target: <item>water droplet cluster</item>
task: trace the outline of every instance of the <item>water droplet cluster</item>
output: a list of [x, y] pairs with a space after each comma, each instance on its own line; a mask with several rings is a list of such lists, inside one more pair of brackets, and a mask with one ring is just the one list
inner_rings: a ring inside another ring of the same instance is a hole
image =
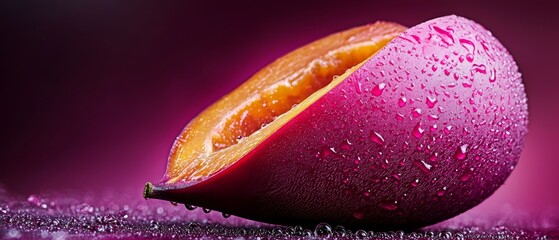
[[[374, 232], [367, 229], [349, 230], [342, 226], [333, 226], [323, 222], [312, 228], [305, 228], [301, 226], [276, 226], [250, 221], [235, 217], [225, 219], [218, 214], [206, 213], [199, 208], [189, 211], [180, 206], [158, 201], [147, 201], [138, 197], [132, 197], [115, 192], [111, 195], [101, 197], [90, 195], [75, 195], [71, 196], [59, 194], [43, 195], [32, 195], [27, 198], [10, 196], [5, 191], [0, 193], [0, 239], [33, 239], [116, 238], [131, 238], [196, 239], [200, 238], [213, 239], [312, 239], [321, 238], [344, 239], [468, 239], [472, 238], [519, 239], [546, 239], [557, 235], [557, 231], [538, 231], [500, 225], [489, 225], [482, 227], [465, 227], [456, 222], [445, 225], [444, 224], [413, 232], [394, 231], [386, 232]], [[550, 222], [548, 218], [545, 225], [549, 227]]]
[[[372, 58], [311, 106], [318, 108], [301, 114], [285, 131], [302, 140], [285, 143], [291, 151], [282, 151], [281, 156], [298, 164], [276, 166], [297, 172], [310, 156], [321, 167], [311, 168], [317, 182], [311, 181], [286, 182], [288, 186], [304, 186], [297, 189], [313, 189], [318, 182], [330, 186], [321, 196], [330, 195], [334, 203], [337, 196], [353, 200], [351, 205], [337, 204], [336, 208], [347, 209], [346, 214], [357, 225], [364, 222], [382, 225], [389, 219], [394, 226], [424, 218], [426, 214], [433, 214], [433, 219], [443, 220], [473, 207], [489, 196], [503, 183], [518, 161], [527, 130], [528, 116], [525, 90], [515, 62], [507, 51], [491, 33], [472, 21], [454, 16], [430, 21], [412, 28], [396, 38]], [[286, 181], [287, 177], [278, 176], [274, 181]], [[301, 203], [309, 196], [301, 194]], [[309, 172], [300, 172], [304, 177]]]

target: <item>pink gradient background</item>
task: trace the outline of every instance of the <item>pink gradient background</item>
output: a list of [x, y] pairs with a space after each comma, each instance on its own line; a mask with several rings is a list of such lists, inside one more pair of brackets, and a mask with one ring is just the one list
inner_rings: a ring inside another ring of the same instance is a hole
[[12, 193], [25, 194], [64, 190], [91, 191], [130, 189], [137, 190], [139, 198], [145, 181], [157, 181], [163, 174], [168, 152], [174, 139], [190, 119], [211, 103], [234, 88], [259, 69], [290, 50], [333, 32], [379, 20], [398, 22], [409, 27], [439, 16], [456, 14], [475, 20], [490, 30], [512, 53], [520, 67], [529, 99], [530, 122], [526, 145], [520, 163], [506, 183], [489, 199], [473, 210], [481, 212], [505, 206], [529, 214], [544, 214], [559, 207], [559, 145], [557, 139], [559, 135], [559, 85], [557, 70], [559, 27], [555, 6], [546, 6], [545, 2], [431, 1], [374, 3], [370, 1], [331, 1], [309, 2], [287, 0], [276, 3], [261, 1], [220, 3], [216, 1], [193, 3], [182, 2], [98, 1], [36, 2], [32, 4], [4, 2], [0, 8], [1, 49], [0, 53], [1, 107], [0, 182]]

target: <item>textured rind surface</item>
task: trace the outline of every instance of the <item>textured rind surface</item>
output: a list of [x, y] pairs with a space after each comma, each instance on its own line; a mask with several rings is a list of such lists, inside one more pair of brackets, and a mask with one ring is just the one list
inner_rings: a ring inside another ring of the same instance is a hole
[[408, 229], [426, 226], [450, 218], [478, 204], [493, 193], [506, 179], [518, 161], [527, 129], [527, 108], [525, 92], [516, 64], [505, 48], [485, 29], [472, 21], [456, 16], [446, 16], [417, 25], [395, 39], [341, 83], [263, 142], [255, 149], [228, 168], [197, 184], [160, 193], [171, 197], [176, 201], [210, 208], [247, 218], [271, 223], [311, 225], [322, 222], [354, 228], [379, 229]]

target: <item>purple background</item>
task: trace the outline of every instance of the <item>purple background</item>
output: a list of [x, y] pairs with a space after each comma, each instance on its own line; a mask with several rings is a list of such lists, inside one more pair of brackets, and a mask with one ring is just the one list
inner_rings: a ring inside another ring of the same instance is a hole
[[559, 42], [557, 8], [535, 0], [521, 3], [478, 1], [419, 1], [408, 3], [392, 1], [377, 3], [370, 1], [331, 1], [309, 2], [289, 0], [271, 4], [267, 1], [237, 2], [206, 1], [178, 2], [164, 1], [147, 3], [138, 1], [38, 1], [33, 3], [3, 2], [0, 11], [1, 49], [0, 54], [1, 106], [0, 182], [12, 193], [25, 194], [65, 190], [98, 192], [105, 189], [136, 189], [140, 198], [145, 181], [156, 181], [162, 177], [168, 152], [175, 137], [197, 113], [242, 82], [259, 69], [290, 50], [331, 33], [378, 20], [393, 21], [410, 27], [433, 18], [450, 14], [462, 15], [478, 22], [493, 32], [514, 56], [522, 72], [529, 100], [530, 123], [525, 150], [518, 166], [503, 187], [476, 210], [480, 211], [505, 205], [535, 214], [559, 207], [559, 144], [559, 104], [557, 64]]

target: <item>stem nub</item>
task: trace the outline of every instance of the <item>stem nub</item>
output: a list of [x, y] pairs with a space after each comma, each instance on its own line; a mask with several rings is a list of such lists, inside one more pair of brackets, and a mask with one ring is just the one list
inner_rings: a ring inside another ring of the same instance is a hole
[[153, 195], [153, 184], [151, 182], [147, 182], [144, 188], [143, 193], [143, 197], [146, 199], [151, 198]]

